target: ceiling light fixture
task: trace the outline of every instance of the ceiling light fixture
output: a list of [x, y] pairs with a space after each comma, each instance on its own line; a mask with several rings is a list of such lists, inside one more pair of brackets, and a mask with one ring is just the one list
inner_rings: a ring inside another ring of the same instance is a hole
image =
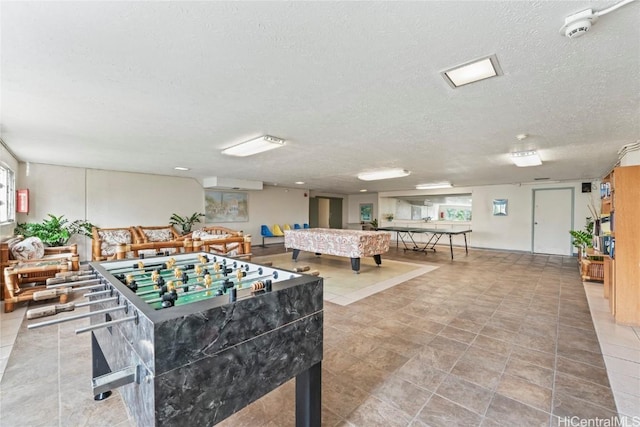
[[222, 150], [222, 154], [234, 156], [244, 157], [281, 147], [285, 145], [285, 140], [283, 139], [267, 135], [264, 135]]
[[366, 192], [369, 190], [365, 189], [361, 189], [358, 191], [362, 192]]
[[498, 61], [496, 54], [471, 61], [443, 72], [441, 74], [445, 80], [452, 88], [456, 88], [468, 84], [496, 76], [504, 75]]
[[295, 184], [299, 185], [303, 185], [306, 183], [302, 181], [296, 181]]
[[521, 167], [537, 166], [542, 164], [541, 158], [535, 150], [526, 151], [512, 152], [511, 159], [516, 166]]
[[177, 166], [173, 169], [180, 171], [186, 171], [190, 170], [190, 169], [186, 167]]
[[379, 171], [359, 173], [357, 177], [361, 180], [367, 181], [387, 179], [402, 177], [410, 175], [410, 171], [403, 169], [388, 169]]
[[417, 184], [415, 188], [419, 190], [431, 189], [450, 188], [452, 187], [452, 184], [448, 182], [437, 182], [439, 183], [435, 183]]

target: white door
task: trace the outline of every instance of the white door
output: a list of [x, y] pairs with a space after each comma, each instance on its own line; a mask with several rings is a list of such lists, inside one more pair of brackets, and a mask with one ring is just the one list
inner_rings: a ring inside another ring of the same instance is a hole
[[571, 237], [569, 233], [573, 226], [573, 188], [564, 188], [562, 189], [546, 189], [534, 190], [533, 235], [533, 252], [537, 253], [563, 255], [571, 255], [572, 251], [571, 241]]

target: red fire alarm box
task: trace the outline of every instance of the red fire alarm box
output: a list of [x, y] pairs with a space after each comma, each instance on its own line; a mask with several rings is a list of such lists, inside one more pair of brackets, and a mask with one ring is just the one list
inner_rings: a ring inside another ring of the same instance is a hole
[[17, 189], [16, 211], [19, 213], [29, 213], [29, 189]]

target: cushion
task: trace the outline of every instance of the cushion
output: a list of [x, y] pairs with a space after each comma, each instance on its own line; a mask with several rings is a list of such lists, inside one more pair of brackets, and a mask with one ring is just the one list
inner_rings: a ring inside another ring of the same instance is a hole
[[240, 244], [236, 242], [237, 243], [232, 243], [225, 245], [209, 245], [210, 252], [223, 255], [234, 256], [239, 254], [239, 248]]
[[143, 230], [143, 232], [147, 238], [148, 242], [164, 242], [173, 240], [173, 234], [169, 228], [164, 229], [148, 230]]
[[98, 232], [101, 242], [101, 251], [102, 255], [115, 255], [117, 245], [122, 243], [127, 244], [132, 243], [131, 237], [131, 233], [127, 230], [99, 230]]
[[192, 233], [192, 237], [195, 239], [197, 238], [201, 240], [202, 240], [225, 239], [229, 237], [232, 237], [228, 234], [214, 234], [201, 230], [197, 230]]
[[23, 240], [12, 245], [11, 252], [14, 259], [24, 261], [29, 260], [40, 259], [44, 257], [44, 244], [39, 238], [35, 237], [30, 237]]

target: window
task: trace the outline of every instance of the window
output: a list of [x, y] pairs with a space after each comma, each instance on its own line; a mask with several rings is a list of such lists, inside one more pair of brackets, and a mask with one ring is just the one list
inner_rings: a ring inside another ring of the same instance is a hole
[[0, 164], [0, 223], [11, 222], [15, 220], [15, 176], [13, 171], [5, 165]]

